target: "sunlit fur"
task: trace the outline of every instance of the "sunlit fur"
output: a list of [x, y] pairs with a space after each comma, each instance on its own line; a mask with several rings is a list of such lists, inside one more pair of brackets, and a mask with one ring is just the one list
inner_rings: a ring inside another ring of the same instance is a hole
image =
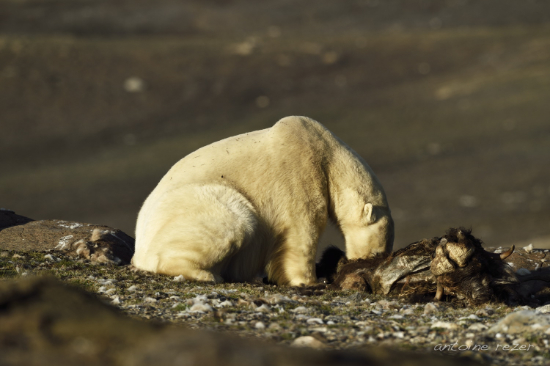
[[346, 240], [347, 251], [353, 258], [366, 257], [379, 253], [391, 251], [393, 243], [393, 221], [383, 188], [370, 168], [361, 157], [318, 122], [305, 117], [286, 117], [270, 128], [225, 139], [202, 148], [188, 155], [173, 166], [146, 200], [139, 214], [136, 229], [136, 249], [132, 264], [141, 269], [171, 275], [182, 275], [188, 279], [202, 281], [247, 281], [262, 273], [266, 273], [270, 281], [285, 285], [308, 285], [316, 283], [315, 258], [319, 238], [330, 217], [341, 230]]

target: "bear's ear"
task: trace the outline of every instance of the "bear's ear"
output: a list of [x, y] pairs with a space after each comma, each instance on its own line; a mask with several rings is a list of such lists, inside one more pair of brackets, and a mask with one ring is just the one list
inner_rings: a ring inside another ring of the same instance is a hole
[[370, 203], [366, 203], [363, 209], [363, 217], [366, 222], [370, 224], [376, 221], [376, 217], [374, 212], [374, 208], [372, 204]]

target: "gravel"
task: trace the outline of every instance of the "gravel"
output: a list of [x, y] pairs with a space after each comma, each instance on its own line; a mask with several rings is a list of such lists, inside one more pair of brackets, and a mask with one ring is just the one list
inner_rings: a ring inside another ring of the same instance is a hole
[[[290, 288], [263, 284], [260, 280], [253, 283], [230, 283], [213, 285], [190, 282], [181, 277], [172, 277], [131, 270], [130, 266], [117, 266], [109, 264], [94, 264], [86, 260], [76, 260], [59, 253], [4, 251], [0, 253], [0, 280], [19, 278], [24, 272], [28, 275], [51, 275], [96, 294], [100, 299], [132, 317], [145, 320], [232, 333], [245, 337], [261, 338], [273, 343], [322, 349], [344, 349], [361, 347], [368, 344], [393, 347], [427, 353], [434, 352], [447, 353], [454, 356], [466, 356], [497, 365], [543, 365], [549, 363], [550, 333], [549, 304], [536, 309], [525, 307], [511, 308], [501, 304], [487, 304], [482, 306], [464, 308], [452, 303], [408, 303], [402, 300], [359, 292]], [[514, 324], [516, 320], [526, 324]]]

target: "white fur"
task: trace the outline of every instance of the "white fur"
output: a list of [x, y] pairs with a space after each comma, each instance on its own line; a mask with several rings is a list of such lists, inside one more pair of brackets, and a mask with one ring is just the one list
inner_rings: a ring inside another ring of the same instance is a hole
[[270, 128], [228, 138], [204, 147], [188, 155], [173, 166], [146, 200], [138, 216], [136, 232], [136, 248], [132, 263], [138, 268], [154, 272], [183, 276], [188, 279], [203, 281], [246, 281], [265, 271], [269, 279], [279, 284], [298, 285], [316, 283], [315, 258], [318, 240], [330, 216], [345, 236], [347, 257], [353, 259], [391, 251], [393, 244], [393, 221], [383, 188], [370, 168], [361, 157], [318, 122], [305, 117], [285, 117]]

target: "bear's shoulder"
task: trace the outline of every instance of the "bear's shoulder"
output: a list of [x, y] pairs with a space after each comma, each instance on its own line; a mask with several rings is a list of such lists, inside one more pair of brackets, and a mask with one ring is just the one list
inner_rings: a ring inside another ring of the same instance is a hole
[[320, 123], [310, 118], [302, 116], [288, 116], [276, 122], [270, 130], [271, 137], [277, 139], [291, 143], [292, 142], [303, 144], [311, 144], [317, 146], [326, 142], [335, 140], [333, 134], [324, 126]]
[[279, 131], [282, 133], [288, 133], [311, 134], [316, 134], [328, 132], [328, 129], [318, 122], [308, 117], [302, 116], [290, 116], [280, 119], [271, 129], [275, 131]]

